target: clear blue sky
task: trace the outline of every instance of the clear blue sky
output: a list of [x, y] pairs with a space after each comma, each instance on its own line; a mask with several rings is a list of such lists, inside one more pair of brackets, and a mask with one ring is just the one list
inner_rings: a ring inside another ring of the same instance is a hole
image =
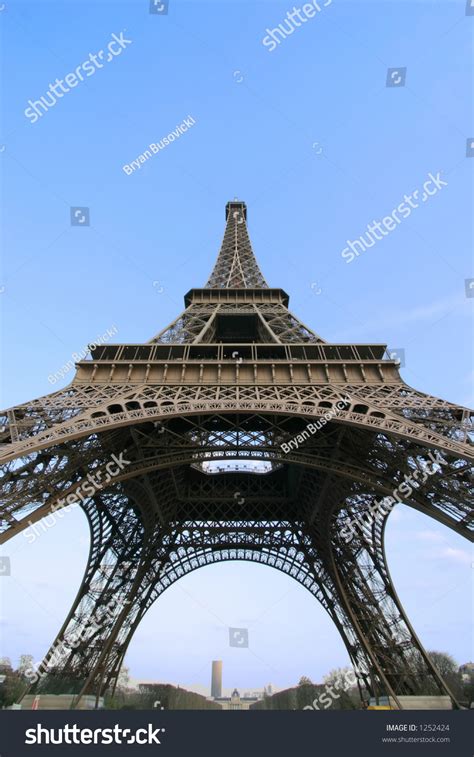
[[[293, 5], [279, 2], [173, 2], [167, 15], [150, 14], [147, 0], [128, 2], [9, 3], [0, 16], [4, 46], [3, 130], [2, 134], [4, 251], [0, 299], [3, 311], [3, 407], [23, 402], [53, 390], [47, 378], [97, 335], [116, 324], [118, 342], [145, 342], [180, 311], [185, 290], [205, 283], [223, 234], [225, 202], [235, 196], [248, 202], [249, 232], [268, 283], [288, 290], [292, 309], [328, 341], [383, 342], [406, 351], [405, 380], [412, 386], [462, 404], [472, 404], [472, 308], [474, 299], [465, 298], [465, 279], [474, 277], [472, 254], [472, 166], [465, 143], [473, 134], [471, 55], [473, 17], [465, 16], [465, 2], [332, 2], [271, 51], [261, 43], [268, 29], [282, 22]], [[203, 569], [177, 583], [148, 614], [131, 645], [127, 660], [133, 677], [208, 685], [212, 658], [224, 659], [224, 685], [252, 689], [270, 681], [280, 686], [293, 685], [303, 673], [318, 681], [328, 669], [348, 662], [343, 645], [323, 611], [303, 588], [271, 569], [237, 563]], [[390, 518], [387, 557], [401, 598], [425, 646], [452, 652], [460, 663], [472, 658], [472, 559], [467, 542], [401, 505]], [[2, 578], [2, 652], [15, 659], [24, 651], [40, 659], [57, 631], [75, 595], [86, 560], [88, 529], [80, 512], [74, 511], [30, 548], [21, 534], [2, 550], [12, 556], [12, 578]], [[367, 224], [390, 214], [410, 192], [422, 185], [431, 171], [449, 183], [380, 242], [347, 265], [341, 249], [366, 231]], [[122, 32], [131, 42], [119, 55], [67, 93], [34, 124], [23, 114], [29, 102], [45, 95], [50, 82], [63, 78]], [[196, 124], [128, 177], [122, 169], [189, 116]], [[227, 647], [227, 625], [250, 626], [250, 652]], [[70, 226], [70, 206], [90, 208], [90, 227]], [[407, 67], [405, 87], [385, 87], [388, 68]], [[53, 388], [67, 385], [70, 374]]]

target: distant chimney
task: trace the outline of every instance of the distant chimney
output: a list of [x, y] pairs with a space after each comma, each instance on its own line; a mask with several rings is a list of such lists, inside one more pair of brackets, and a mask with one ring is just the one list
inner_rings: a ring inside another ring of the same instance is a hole
[[211, 697], [216, 698], [222, 698], [222, 661], [213, 661], [212, 664], [211, 694]]

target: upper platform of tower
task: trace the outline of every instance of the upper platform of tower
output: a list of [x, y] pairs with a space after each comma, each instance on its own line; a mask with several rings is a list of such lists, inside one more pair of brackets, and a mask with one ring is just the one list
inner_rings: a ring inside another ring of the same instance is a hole
[[[205, 365], [210, 361], [217, 372], [211, 380], [223, 381], [221, 361], [237, 363], [242, 379], [248, 362], [248, 380], [252, 380], [255, 365], [264, 362], [270, 372], [268, 381], [275, 383], [274, 364], [289, 361], [291, 384], [298, 379], [300, 369], [309, 372], [305, 380], [311, 381], [317, 376], [326, 381], [369, 380], [377, 382], [385, 380], [380, 371], [380, 360], [386, 362], [385, 345], [329, 344], [288, 309], [289, 296], [283, 289], [270, 287], [262, 274], [253, 251], [247, 228], [247, 207], [245, 202], [235, 199], [225, 205], [226, 224], [223, 240], [212, 272], [204, 287], [191, 289], [184, 295], [185, 309], [170, 323], [145, 343], [100, 346], [91, 351], [92, 361], [80, 361], [84, 372], [77, 376], [80, 381], [96, 380], [89, 375], [90, 363], [110, 364], [111, 376], [117, 377], [120, 364], [124, 366], [124, 381], [131, 379], [136, 360], [144, 365], [146, 381], [170, 381], [175, 374], [183, 380], [184, 368], [189, 360], [194, 365], [201, 360], [199, 382], [207, 383], [211, 378], [204, 378]], [[349, 364], [357, 365], [356, 373], [349, 374]], [[394, 364], [393, 377], [400, 380]]]

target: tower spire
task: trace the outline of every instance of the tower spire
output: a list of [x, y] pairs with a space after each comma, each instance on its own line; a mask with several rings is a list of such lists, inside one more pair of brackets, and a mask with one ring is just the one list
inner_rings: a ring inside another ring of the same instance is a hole
[[244, 202], [235, 199], [226, 204], [226, 227], [222, 244], [213, 270], [205, 288], [269, 288], [261, 272], [253, 251], [247, 228], [247, 208]]

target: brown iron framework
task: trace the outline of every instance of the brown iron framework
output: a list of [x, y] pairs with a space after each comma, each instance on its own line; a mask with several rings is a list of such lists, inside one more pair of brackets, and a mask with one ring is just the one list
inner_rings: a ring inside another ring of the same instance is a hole
[[[384, 345], [329, 344], [288, 311], [288, 294], [268, 286], [259, 269], [248, 237], [246, 204], [235, 200], [226, 205], [226, 230], [217, 261], [206, 287], [187, 292], [184, 312], [147, 344], [106, 345], [93, 349], [89, 358], [79, 362], [73, 382], [62, 390], [5, 411], [1, 423], [2, 493], [0, 542], [4, 542], [60, 507], [75, 492], [89, 521], [91, 536], [89, 560], [77, 598], [45, 660], [51, 663], [34, 688], [39, 691], [71, 691], [79, 696], [113, 689], [130, 640], [145, 613], [161, 593], [183, 575], [202, 566], [226, 560], [248, 560], [271, 566], [292, 576], [316, 596], [333, 620], [358, 671], [359, 685], [372, 695], [389, 694], [449, 693], [449, 689], [427, 655], [403, 611], [389, 574], [384, 549], [384, 530], [388, 513], [368, 518], [369, 509], [429, 463], [428, 452], [437, 451], [440, 462], [402, 501], [473, 541], [472, 490], [472, 413], [467, 409], [419, 392], [405, 384]], [[125, 455], [128, 464], [107, 483], [106, 468], [113, 453]], [[356, 517], [365, 521], [349, 541], [344, 535], [344, 525]], [[84, 482], [90, 472], [105, 483], [84, 495]], [[310, 434], [304, 429], [319, 421], [319, 431]], [[299, 434], [302, 443], [284, 452]]]

